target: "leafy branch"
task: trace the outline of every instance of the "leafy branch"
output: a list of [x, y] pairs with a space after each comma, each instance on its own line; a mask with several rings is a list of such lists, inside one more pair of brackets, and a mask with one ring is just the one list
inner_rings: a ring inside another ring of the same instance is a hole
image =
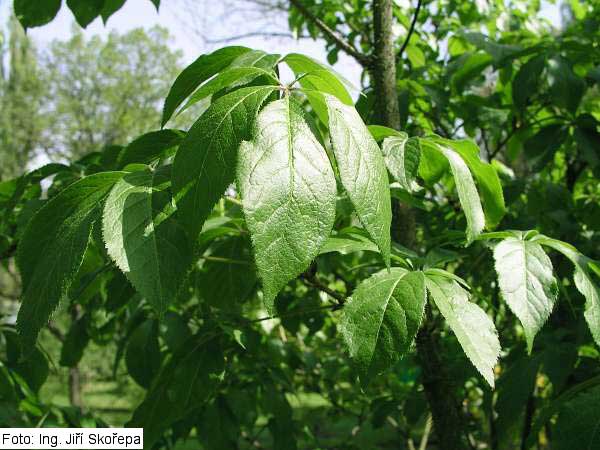
[[312, 22], [323, 32], [325, 36], [332, 40], [342, 51], [355, 58], [358, 62], [364, 66], [367, 66], [370, 62], [371, 58], [358, 50], [350, 43], [343, 38], [338, 32], [332, 29], [324, 22], [314, 14], [303, 4], [301, 0], [290, 0], [290, 3], [303, 15]]

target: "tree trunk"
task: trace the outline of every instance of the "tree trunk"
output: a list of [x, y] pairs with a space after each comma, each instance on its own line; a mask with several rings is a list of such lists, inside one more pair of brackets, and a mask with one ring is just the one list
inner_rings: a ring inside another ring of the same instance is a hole
[[456, 387], [449, 375], [441, 355], [437, 334], [428, 328], [426, 322], [417, 335], [417, 348], [420, 365], [422, 372], [422, 381], [426, 397], [430, 407], [435, 432], [438, 439], [438, 448], [445, 450], [462, 450], [467, 448], [463, 417], [458, 400], [455, 395]]
[[[443, 450], [460, 450], [468, 448], [465, 440], [464, 423], [459, 402], [455, 395], [455, 389], [440, 356], [440, 348], [436, 334], [431, 330], [426, 315], [417, 339], [417, 346], [422, 372], [422, 381], [433, 419], [433, 427], [439, 442], [439, 448]], [[379, 121], [386, 126], [399, 130], [401, 122], [396, 81], [396, 54], [392, 30], [393, 18], [392, 0], [374, 0], [373, 5], [374, 37], [374, 51], [370, 66], [370, 74], [374, 82], [376, 99], [375, 103]], [[398, 204], [394, 206], [394, 216], [392, 224], [392, 236], [396, 242], [409, 246], [414, 242], [416, 237], [414, 211], [406, 205]]]
[[399, 131], [401, 123], [400, 119], [398, 95], [396, 83], [396, 55], [392, 29], [393, 21], [393, 0], [374, 0], [373, 4], [374, 38], [374, 55], [370, 72], [374, 82], [376, 95], [376, 111], [382, 124]]
[[81, 389], [81, 375], [78, 367], [77, 366], [69, 368], [68, 386], [69, 390], [69, 398], [71, 406], [75, 407], [81, 410], [83, 406], [82, 400]]

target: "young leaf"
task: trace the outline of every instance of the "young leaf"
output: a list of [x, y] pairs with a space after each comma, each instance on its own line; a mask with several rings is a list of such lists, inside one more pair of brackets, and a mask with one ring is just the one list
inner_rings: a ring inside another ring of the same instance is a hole
[[359, 373], [362, 384], [366, 386], [373, 378], [395, 364], [408, 350], [415, 337], [422, 319], [426, 300], [425, 277], [422, 272], [410, 272], [394, 266], [390, 271], [384, 270], [375, 274], [360, 284], [344, 306], [340, 326], [343, 337]]
[[344, 84], [351, 85], [345, 78], [340, 81], [340, 76], [327, 66], [304, 55], [295, 53], [292, 53], [285, 56], [282, 61], [286, 63], [292, 70], [297, 77], [302, 77], [299, 82], [304, 88], [315, 90], [335, 96], [343, 103], [349, 105], [353, 105], [354, 103]]
[[155, 171], [145, 170], [128, 174], [115, 184], [105, 204], [103, 218], [103, 234], [108, 254], [136, 288], [157, 311], [164, 312], [179, 289], [192, 263], [192, 245], [185, 232], [175, 218], [170, 192], [170, 166], [164, 166]]
[[267, 98], [276, 88], [272, 86], [258, 86], [242, 88], [224, 96], [215, 101], [190, 129], [185, 139], [180, 146], [175, 158], [173, 168], [173, 190], [180, 218], [191, 238], [195, 239], [202, 228], [203, 223], [217, 201], [234, 179], [238, 148], [241, 141], [250, 139], [256, 115]]
[[23, 285], [22, 303], [18, 314], [17, 327], [23, 339], [25, 347], [31, 347], [35, 342], [39, 331], [47, 322], [52, 312], [66, 294], [74, 279], [81, 264], [87, 246], [94, 222], [100, 217], [104, 200], [112, 187], [122, 176], [122, 172], [103, 172], [82, 179], [68, 186], [44, 205], [28, 223], [18, 248], [17, 261], [21, 274]]
[[245, 53], [250, 51], [249, 48], [238, 46], [228, 46], [209, 54], [202, 55], [180, 73], [171, 88], [165, 100], [163, 111], [161, 126], [166, 124], [176, 109], [199, 85], [231, 64], [236, 58]]
[[546, 321], [552, 310], [558, 294], [558, 286], [553, 274], [552, 262], [538, 243], [511, 237], [500, 242], [494, 249], [495, 268], [498, 274], [499, 286], [503, 297], [523, 326], [529, 352], [532, 350], [534, 337]]
[[304, 120], [301, 108], [288, 96], [282, 99], [271, 103], [258, 115], [254, 142], [243, 142], [240, 151], [238, 169], [238, 184], [242, 199], [245, 218], [252, 238], [258, 272], [263, 284], [265, 306], [272, 312], [274, 299], [282, 287], [305, 270], [318, 253], [331, 231], [335, 217], [336, 193], [335, 177], [325, 150], [317, 140]]
[[419, 187], [416, 181], [420, 159], [420, 148], [418, 140], [412, 138], [408, 138], [408, 134], [404, 133], [402, 135], [389, 137], [384, 140], [382, 148], [385, 162], [388, 169], [393, 178], [400, 184], [402, 188], [409, 192], [417, 191]]
[[428, 290], [436, 305], [455, 334], [465, 353], [469, 359], [492, 388], [494, 384], [494, 374], [493, 370], [498, 358], [501, 349], [494, 323], [481, 308], [469, 300], [467, 291], [462, 288], [457, 282], [446, 277], [428, 274], [425, 281]]
[[339, 169], [341, 181], [354, 207], [358, 217], [370, 236], [380, 249], [385, 262], [389, 267], [390, 255], [390, 245], [391, 203], [388, 178], [382, 153], [355, 109], [350, 106], [345, 105], [333, 96], [326, 95], [326, 101], [329, 113], [329, 127], [332, 146]]

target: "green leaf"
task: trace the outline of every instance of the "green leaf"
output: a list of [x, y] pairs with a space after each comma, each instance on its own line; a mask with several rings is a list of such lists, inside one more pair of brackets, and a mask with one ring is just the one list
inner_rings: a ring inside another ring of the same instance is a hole
[[584, 316], [587, 322], [592, 335], [596, 343], [600, 346], [600, 288], [598, 284], [594, 283], [592, 274], [587, 270], [581, 267], [576, 267], [574, 275], [574, 279], [575, 285], [581, 294], [585, 297], [586, 301]]
[[344, 305], [340, 326], [342, 335], [361, 378], [361, 383], [365, 386], [376, 376], [395, 364], [408, 350], [415, 337], [422, 319], [426, 300], [425, 277], [422, 272], [409, 272], [403, 269], [395, 267], [388, 270], [380, 271], [361, 283]]
[[238, 148], [242, 141], [250, 139], [256, 116], [267, 98], [276, 88], [272, 86], [258, 86], [239, 89], [218, 99], [207, 110], [190, 129], [185, 139], [180, 146], [174, 161], [173, 172], [173, 189], [181, 220], [191, 238], [195, 239], [202, 228], [204, 222], [212, 210], [214, 205], [234, 179]]
[[584, 316], [596, 344], [600, 346], [600, 287], [594, 280], [594, 274], [590, 268], [592, 261], [577, 251], [577, 249], [569, 244], [540, 234], [532, 238], [532, 241], [552, 248], [560, 252], [568, 258], [575, 265], [574, 281], [576, 287], [586, 300]]
[[551, 98], [554, 103], [559, 106], [567, 109], [572, 112], [576, 111], [586, 88], [585, 81], [574, 73], [572, 69], [572, 64], [563, 57], [557, 56], [552, 58], [548, 62], [548, 80], [550, 87]]
[[519, 108], [523, 108], [527, 106], [527, 102], [530, 97], [538, 92], [542, 73], [545, 67], [546, 59], [544, 55], [540, 55], [532, 58], [521, 66], [512, 83], [512, 96], [514, 104]]
[[144, 427], [144, 448], [152, 448], [157, 441], [167, 428], [193, 411], [198, 411], [213, 393], [220, 381], [224, 368], [223, 351], [214, 335], [210, 332], [201, 332], [189, 340], [172, 358], [162, 369], [154, 381], [144, 400], [134, 412], [128, 427]]
[[248, 83], [261, 76], [264, 76], [273, 82], [272, 84], [277, 85], [280, 83], [273, 73], [258, 67], [232, 67], [220, 73], [198, 88], [191, 96], [185, 105], [179, 110], [178, 114], [200, 101], [227, 87]]
[[241, 194], [246, 222], [252, 238], [258, 272], [263, 284], [265, 305], [269, 311], [273, 311], [273, 303], [277, 294], [288, 282], [304, 271], [318, 254], [320, 248], [330, 234], [335, 217], [336, 193], [335, 177], [325, 150], [312, 133], [298, 104], [288, 97], [271, 103], [258, 115], [254, 141], [243, 143], [240, 149], [238, 169], [238, 184]]
[[118, 161], [120, 167], [124, 167], [130, 164], [139, 163], [147, 164], [156, 160], [162, 157], [169, 156], [173, 153], [175, 148], [179, 145], [185, 136], [184, 132], [178, 130], [164, 129], [147, 133], [135, 139], [127, 145], [121, 154]]
[[161, 124], [162, 127], [167, 123], [176, 109], [200, 84], [227, 67], [238, 57], [243, 54], [250, 51], [251, 49], [239, 46], [228, 46], [209, 54], [202, 55], [180, 73], [171, 88], [165, 100]]
[[61, 0], [43, 0], [39, 1], [23, 0], [14, 0], [14, 11], [15, 15], [21, 24], [25, 29], [44, 25], [52, 21], [57, 14], [61, 6]]
[[235, 58], [231, 63], [230, 68], [243, 67], [257, 67], [269, 71], [271, 71], [280, 59], [280, 54], [273, 54], [260, 50], [251, 50]]
[[398, 182], [402, 188], [409, 192], [414, 192], [420, 188], [416, 181], [420, 159], [420, 148], [418, 139], [408, 138], [408, 134], [404, 133], [402, 135], [390, 137], [384, 139], [382, 149], [385, 162], [388, 169], [394, 180]]
[[451, 140], [439, 138], [435, 138], [436, 142], [442, 143], [456, 152], [463, 158], [476, 180], [483, 204], [487, 228], [493, 228], [498, 225], [506, 212], [502, 187], [501, 183], [495, 168], [490, 164], [482, 161], [479, 156], [479, 148], [472, 140]]
[[468, 292], [455, 281], [449, 278], [428, 274], [425, 281], [428, 290], [435, 303], [459, 341], [466, 355], [490, 386], [494, 387], [494, 368], [501, 350], [496, 329], [493, 322], [481, 308], [469, 300]]
[[451, 83], [457, 92], [462, 92], [471, 80], [478, 76], [481, 76], [485, 68], [492, 64], [493, 58], [488, 54], [481, 52], [475, 53], [464, 53], [456, 62], [458, 68], [452, 74], [451, 79]]
[[552, 262], [538, 243], [512, 237], [501, 241], [494, 249], [495, 268], [498, 274], [499, 286], [504, 299], [523, 326], [529, 352], [532, 350], [534, 337], [546, 321], [552, 310], [558, 295], [558, 286], [553, 274]]
[[108, 254], [136, 288], [158, 312], [164, 312], [178, 291], [192, 263], [192, 244], [175, 217], [170, 192], [170, 166], [164, 166], [155, 171], [147, 170], [128, 174], [116, 183], [106, 201], [103, 216], [103, 235]]
[[378, 246], [371, 241], [365, 238], [361, 239], [358, 237], [349, 238], [331, 237], [327, 239], [321, 248], [320, 253], [321, 254], [336, 252], [343, 255], [361, 251], [379, 252]]
[[367, 127], [369, 131], [377, 143], [391, 136], [403, 136], [406, 134], [391, 128], [379, 125], [368, 125]]
[[[511, 360], [507, 362], [506, 368], [498, 379], [496, 390], [497, 396], [495, 407], [497, 415], [495, 422], [499, 444], [498, 448], [502, 449], [519, 448], [522, 435], [522, 430], [527, 402], [534, 389], [540, 365], [540, 355], [529, 356], [519, 347], [508, 356]], [[513, 353], [519, 354], [513, 361]]]
[[214, 450], [238, 450], [237, 442], [239, 438], [240, 432], [238, 421], [228, 405], [224, 397], [219, 396], [215, 401], [208, 405], [204, 411], [201, 418], [198, 423], [197, 428], [198, 438], [203, 445], [203, 448]]
[[466, 232], [467, 238], [467, 244], [471, 243], [481, 232], [485, 225], [485, 218], [478, 192], [476, 188], [475, 183], [467, 165], [461, 156], [456, 152], [450, 148], [442, 144], [437, 144], [437, 150], [444, 155], [448, 161], [455, 183], [460, 203], [467, 220], [467, 228]]
[[357, 215], [362, 224], [379, 248], [388, 267], [390, 260], [390, 246], [391, 202], [387, 172], [381, 151], [367, 129], [357, 112], [353, 107], [345, 105], [333, 96], [327, 95], [326, 100], [329, 113], [329, 124], [330, 136], [342, 183], [355, 209]]
[[[4, 330], [6, 359], [5, 361], [8, 367], [18, 374], [26, 382], [28, 387], [34, 392], [37, 393], [43, 385], [47, 379], [49, 374], [49, 366], [47, 358], [41, 350], [36, 346], [31, 349], [24, 347], [19, 339], [18, 335], [11, 330]], [[2, 362], [0, 362], [0, 367], [2, 366]]]
[[330, 68], [304, 55], [292, 53], [285, 56], [283, 60], [292, 70], [298, 79], [311, 106], [320, 119], [324, 124], [328, 124], [328, 112], [324, 94], [329, 94], [335, 96], [343, 103], [350, 106], [354, 104], [352, 98], [337, 74]]
[[345, 104], [349, 105], [353, 105], [354, 103], [344, 84], [351, 85], [349, 81], [342, 77], [329, 67], [311, 58], [301, 54], [291, 53], [284, 57], [282, 61], [286, 63], [292, 70], [297, 77], [301, 77], [300, 84], [305, 88], [319, 91], [336, 97]]
[[126, 0], [105, 0], [103, 7], [101, 11], [101, 16], [105, 26], [110, 17], [124, 5]]
[[103, 8], [105, 0], [65, 0], [74, 15], [77, 22], [82, 28], [86, 28], [95, 18], [99, 16]]
[[208, 304], [226, 310], [231, 310], [241, 306], [242, 302], [246, 301], [252, 293], [257, 282], [256, 272], [250, 249], [250, 242], [245, 236], [233, 236], [217, 244], [210, 253], [210, 259], [205, 260], [201, 271], [196, 279], [198, 288], [203, 298]]
[[148, 319], [136, 328], [129, 338], [126, 349], [125, 360], [128, 372], [135, 381], [141, 386], [145, 388], [149, 388], [153, 379], [159, 371], [161, 365], [162, 359], [159, 346], [158, 335], [158, 321]]
[[47, 322], [52, 312], [66, 294], [76, 275], [86, 250], [94, 222], [100, 217], [104, 200], [112, 187], [122, 176], [122, 172], [104, 172], [84, 178], [68, 186], [44, 205], [28, 223], [18, 248], [17, 261], [21, 274], [23, 285], [22, 303], [18, 314], [17, 327], [26, 347], [31, 347], [35, 342], [39, 331]]
[[60, 365], [66, 367], [74, 367], [78, 365], [89, 342], [90, 337], [88, 331], [88, 326], [90, 321], [90, 317], [87, 313], [73, 321], [61, 349], [60, 361]]
[[568, 137], [568, 129], [560, 124], [552, 124], [542, 128], [535, 134], [526, 140], [523, 145], [525, 153], [529, 162], [535, 170], [541, 170], [553, 159], [555, 152], [559, 149], [562, 144]]
[[600, 403], [600, 387], [596, 387], [583, 392], [576, 396], [561, 407], [554, 429], [552, 444], [552, 448], [558, 450], [565, 450], [582, 449], [590, 450], [600, 448], [600, 409], [598, 406]]

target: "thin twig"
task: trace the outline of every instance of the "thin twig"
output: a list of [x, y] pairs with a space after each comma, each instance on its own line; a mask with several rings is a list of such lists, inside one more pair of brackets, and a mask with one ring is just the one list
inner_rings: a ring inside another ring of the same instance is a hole
[[362, 53], [356, 49], [353, 45], [348, 42], [336, 31], [332, 29], [318, 17], [314, 14], [303, 4], [302, 0], [290, 0], [290, 3], [304, 16], [312, 22], [330, 39], [335, 43], [338, 48], [356, 59], [362, 66], [367, 66], [370, 62], [369, 56]]
[[300, 35], [296, 36], [290, 33], [278, 32], [258, 31], [254, 31], [228, 37], [215, 39], [205, 38], [204, 41], [209, 44], [218, 44], [227, 43], [253, 37], [282, 38], [293, 39], [308, 38], [311, 36], [305, 35]]
[[401, 59], [402, 55], [406, 48], [414, 31], [416, 23], [418, 18], [422, 3], [422, 0], [418, 0], [411, 24], [409, 28], [408, 33], [397, 55], [397, 60]]

